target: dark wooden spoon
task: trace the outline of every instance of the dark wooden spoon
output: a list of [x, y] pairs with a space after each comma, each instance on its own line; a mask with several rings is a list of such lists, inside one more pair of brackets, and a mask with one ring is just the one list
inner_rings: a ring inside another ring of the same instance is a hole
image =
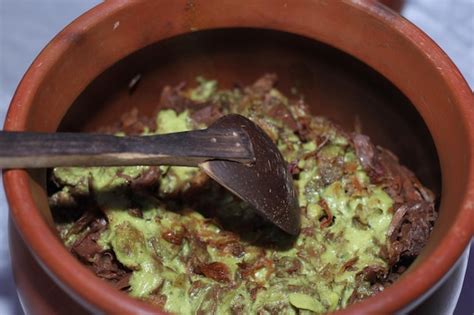
[[251, 204], [261, 215], [289, 234], [298, 235], [300, 228], [300, 210], [292, 179], [282, 155], [276, 146], [263, 130], [245, 117], [238, 115], [227, 115], [215, 122], [212, 127], [226, 129], [239, 127], [249, 135], [255, 156], [255, 162], [251, 165], [231, 161], [219, 160], [210, 160], [199, 165], [208, 175], [237, 196]]
[[151, 165], [199, 166], [212, 178], [243, 200], [249, 203], [264, 217], [289, 234], [298, 235], [300, 227], [300, 217], [299, 208], [291, 177], [281, 154], [268, 136], [254, 123], [240, 115], [227, 115], [218, 120], [207, 129], [161, 135], [120, 137], [111, 135], [75, 133], [58, 133], [12, 132], [4, 131], [0, 132], [0, 168], [38, 168], [64, 166], [106, 166]]

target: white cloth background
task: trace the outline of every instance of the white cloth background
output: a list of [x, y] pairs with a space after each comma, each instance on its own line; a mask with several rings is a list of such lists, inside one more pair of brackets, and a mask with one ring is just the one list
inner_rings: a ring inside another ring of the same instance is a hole
[[[99, 2], [95, 0], [0, 0], [0, 121], [2, 125], [9, 102], [20, 79], [34, 58], [53, 36], [76, 17]], [[455, 62], [472, 87], [474, 87], [474, 0], [408, 0], [403, 12], [405, 16], [429, 34], [447, 53]], [[9, 257], [7, 233], [7, 220], [8, 212], [2, 186], [0, 182], [0, 314], [23, 314], [18, 302], [11, 274]], [[473, 286], [473, 263], [471, 258], [469, 274], [471, 291]], [[469, 314], [474, 313], [474, 306], [470, 309]], [[472, 298], [474, 292], [469, 292]]]

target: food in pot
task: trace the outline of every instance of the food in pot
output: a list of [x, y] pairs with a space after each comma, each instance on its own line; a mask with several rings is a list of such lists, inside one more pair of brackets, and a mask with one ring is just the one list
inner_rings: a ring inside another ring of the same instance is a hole
[[164, 88], [161, 97], [157, 97], [157, 115], [152, 118], [139, 117], [137, 109], [125, 114], [117, 124], [101, 131], [118, 134], [148, 135], [204, 128], [223, 115], [235, 112], [245, 116], [260, 126], [277, 145], [288, 163], [298, 193], [302, 227], [299, 237], [291, 237], [257, 215], [253, 209], [210, 179], [199, 168], [160, 166], [58, 168], [52, 169], [49, 201], [61, 237], [68, 249], [96, 275], [132, 296], [177, 314], [289, 314], [322, 313], [338, 309], [377, 293], [396, 280], [425, 245], [437, 215], [434, 206], [434, 194], [418, 181], [412, 172], [400, 165], [396, 156], [388, 150], [376, 146], [364, 134], [347, 132], [326, 118], [312, 115], [302, 97], [288, 98], [275, 88], [276, 76], [268, 74], [257, 80], [253, 85], [220, 90], [216, 81], [199, 78], [196, 86], [188, 88], [183, 84]]

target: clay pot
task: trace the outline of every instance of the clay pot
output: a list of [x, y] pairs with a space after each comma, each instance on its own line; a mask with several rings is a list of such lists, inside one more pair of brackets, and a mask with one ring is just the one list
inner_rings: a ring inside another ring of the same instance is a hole
[[[356, 119], [360, 121], [363, 131], [371, 136], [375, 142], [394, 151], [438, 196], [440, 215], [426, 248], [398, 282], [379, 294], [340, 312], [358, 314], [389, 312], [408, 310], [425, 298], [454, 266], [472, 236], [474, 197], [474, 104], [472, 92], [455, 66], [439, 47], [421, 31], [398, 15], [374, 1], [253, 0], [243, 5], [240, 1], [224, 0], [125, 1], [117, 0], [101, 4], [77, 19], [54, 38], [33, 63], [23, 79], [12, 101], [5, 125], [8, 130], [54, 131], [58, 129], [73, 131], [89, 131], [116, 120], [121, 113], [136, 106], [142, 114], [151, 114], [155, 109], [161, 88], [165, 85], [192, 80], [198, 75], [219, 79], [224, 87], [237, 83], [250, 83], [265, 72], [276, 72], [280, 78], [279, 87], [287, 94], [292, 86], [305, 95], [314, 113], [330, 116], [351, 130]], [[67, 252], [55, 232], [45, 193], [46, 171], [7, 170], [3, 176], [10, 209], [10, 233], [13, 267], [21, 300], [27, 312], [48, 314], [93, 311], [109, 313], [143, 313], [157, 310], [118, 291], [96, 277]], [[128, 83], [138, 73], [142, 79], [132, 94], [128, 88]]]
[[398, 12], [400, 12], [403, 6], [405, 1], [403, 0], [378, 0], [382, 3], [394, 10]]

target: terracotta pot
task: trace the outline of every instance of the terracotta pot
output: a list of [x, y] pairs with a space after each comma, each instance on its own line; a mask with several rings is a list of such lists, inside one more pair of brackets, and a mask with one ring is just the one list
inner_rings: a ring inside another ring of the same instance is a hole
[[394, 10], [398, 12], [400, 12], [403, 6], [405, 1], [403, 0], [378, 0], [382, 3]]
[[[33, 63], [23, 79], [12, 101], [5, 125], [8, 130], [54, 131], [58, 129], [77, 131], [92, 130], [101, 125], [111, 123], [123, 112], [136, 105], [141, 113], [152, 113], [163, 84], [174, 84], [201, 75], [218, 78], [225, 87], [237, 82], [249, 83], [265, 72], [276, 72], [280, 78], [280, 88], [286, 92], [294, 86], [305, 95], [315, 113], [328, 115], [351, 129], [356, 116], [361, 121], [364, 132], [372, 136], [375, 142], [391, 149], [440, 197], [440, 216], [427, 246], [411, 267], [397, 283], [376, 296], [349, 307], [340, 313], [376, 313], [406, 310], [417, 304], [439, 283], [455, 264], [472, 236], [474, 197], [474, 104], [472, 92], [454, 65], [435, 43], [412, 24], [374, 1], [253, 0], [244, 5], [234, 0], [117, 1], [104, 2], [77, 19], [54, 38]], [[8, 170], [4, 172], [4, 182], [11, 213], [10, 233], [14, 271], [23, 306], [31, 313], [46, 313], [98, 311], [109, 313], [157, 312], [157, 310], [114, 289], [96, 277], [67, 252], [55, 233], [45, 193], [45, 171]], [[133, 94], [128, 93], [127, 84], [135, 74], [142, 74], [142, 80]]]

